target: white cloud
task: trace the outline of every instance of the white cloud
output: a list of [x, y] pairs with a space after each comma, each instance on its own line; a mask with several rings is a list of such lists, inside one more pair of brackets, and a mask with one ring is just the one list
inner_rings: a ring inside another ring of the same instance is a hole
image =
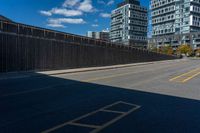
[[110, 0], [107, 4], [109, 6], [114, 4], [114, 0]]
[[70, 9], [70, 10], [63, 8], [54, 8], [48, 11], [40, 11], [40, 15], [41, 14], [45, 16], [52, 16], [53, 14], [58, 15], [62, 15], [66, 17], [79, 16], [83, 15], [83, 12], [78, 10], [74, 10]]
[[47, 26], [55, 28], [64, 28], [66, 27], [62, 24], [58, 24], [54, 23], [56, 24], [52, 23], [48, 23], [50, 24], [47, 24]]
[[[48, 21], [47, 26], [53, 27], [57, 27], [64, 28], [65, 26], [65, 24], [82, 24], [87, 23], [81, 18], [75, 18], [73, 17], [81, 16], [86, 13], [90, 13], [98, 10], [94, 8], [92, 4], [92, 0], [64, 0], [64, 3], [59, 7], [55, 7], [51, 9], [46, 11], [42, 10], [41, 9], [40, 14], [47, 16], [51, 16], [58, 15], [64, 16], [65, 17], [57, 18], [49, 18]], [[97, 27], [97, 25], [92, 25], [95, 27]]]
[[92, 24], [92, 27], [99, 27], [99, 25], [97, 24]]
[[103, 0], [98, 0], [97, 3], [109, 6], [114, 4], [114, 0], [110, 0], [107, 2], [106, 2]]
[[79, 4], [80, 0], [65, 0], [65, 1], [62, 6], [65, 7], [72, 7], [78, 4]]
[[62, 7], [57, 8], [57, 7], [50, 9], [52, 10], [47, 11], [41, 10], [40, 13], [41, 14], [45, 16], [60, 15], [62, 15], [66, 17], [79, 16], [83, 15], [83, 12], [91, 12], [98, 11], [93, 7], [92, 3], [92, 0], [65, 0], [65, 1], [62, 6]]
[[104, 18], [110, 18], [111, 14], [107, 13], [100, 13], [100, 16]]
[[41, 14], [45, 16], [52, 16], [52, 13], [49, 11], [40, 11], [40, 15]]
[[80, 10], [84, 12], [93, 12], [95, 10], [93, 6], [92, 5], [92, 1], [90, 0], [83, 0], [85, 1], [81, 2], [79, 7], [77, 8]]
[[49, 24], [82, 24], [87, 23], [81, 18], [75, 18], [77, 19], [73, 18], [50, 18], [48, 21]]
[[79, 16], [83, 14], [81, 11], [75, 10], [69, 10], [62, 8], [53, 8], [50, 12], [53, 14], [62, 15], [67, 17], [72, 16]]

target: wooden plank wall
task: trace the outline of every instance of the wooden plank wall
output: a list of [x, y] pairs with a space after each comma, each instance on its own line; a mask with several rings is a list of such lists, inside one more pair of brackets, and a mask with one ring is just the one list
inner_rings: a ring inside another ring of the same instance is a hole
[[129, 47], [118, 44], [114, 44], [110, 42], [106, 42], [101, 40], [97, 40], [81, 36], [78, 36], [49, 30], [21, 24], [0, 21], [0, 72], [7, 72], [30, 71], [55, 70], [60, 69], [79, 68], [83, 67], [104, 66], [110, 65], [132, 63], [139, 62], [154, 61], [172, 59], [176, 59], [176, 57], [150, 52], [146, 50], [143, 50]]

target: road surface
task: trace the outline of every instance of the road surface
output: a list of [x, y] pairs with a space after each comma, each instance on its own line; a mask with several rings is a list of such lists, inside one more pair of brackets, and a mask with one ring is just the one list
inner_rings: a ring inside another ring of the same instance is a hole
[[29, 77], [1, 79], [0, 82], [0, 133], [98, 133], [162, 133], [199, 133], [200, 129], [200, 60], [186, 59], [188, 60], [180, 60], [160, 62], [149, 64], [115, 69], [95, 71], [54, 75], [47, 75], [37, 74], [37, 76]]

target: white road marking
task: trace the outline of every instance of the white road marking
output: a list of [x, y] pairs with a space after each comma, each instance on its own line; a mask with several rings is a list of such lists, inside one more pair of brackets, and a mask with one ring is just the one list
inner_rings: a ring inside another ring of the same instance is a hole
[[101, 111], [104, 111], [102, 112], [115, 113], [124, 114], [125, 112], [118, 111], [108, 110], [105, 109]]
[[83, 127], [94, 128], [100, 128], [100, 126], [93, 125], [83, 124], [79, 123], [75, 123], [71, 122], [73, 123], [69, 123], [69, 125], [79, 126]]
[[[131, 113], [135, 111], [141, 107], [141, 106], [134, 104], [129, 103], [121, 101], [117, 101], [119, 102], [116, 102], [112, 104], [108, 105], [97, 110], [82, 116], [75, 119], [62, 124], [61, 124], [49, 129], [42, 132], [40, 133], [49, 133], [53, 131], [57, 130], [64, 127], [68, 125], [73, 125], [83, 127], [94, 128], [94, 130], [90, 132], [92, 133], [96, 133], [112, 124], [126, 116]], [[103, 111], [101, 112], [117, 113], [120, 115], [100, 126], [96, 125], [85, 124], [79, 123], [77, 122], [82, 119], [97, 113]], [[107, 109], [116, 105], [118, 104], [123, 104], [127, 105], [132, 106], [132, 110], [131, 108], [130, 110], [126, 112], [123, 112], [112, 110]]]

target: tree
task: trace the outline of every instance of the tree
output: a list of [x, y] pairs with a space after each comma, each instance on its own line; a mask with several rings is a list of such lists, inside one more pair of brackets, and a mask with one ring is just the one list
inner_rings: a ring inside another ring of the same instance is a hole
[[200, 49], [197, 49], [196, 52], [196, 56], [200, 57]]
[[160, 47], [160, 51], [159, 49], [160, 53], [171, 55], [173, 55], [174, 51], [173, 53], [173, 49], [170, 45], [167, 45]]
[[158, 52], [158, 49], [156, 44], [154, 43], [148, 43], [148, 50], [149, 50], [153, 52]]
[[193, 52], [193, 51], [190, 45], [184, 44], [182, 45], [180, 45], [177, 50], [178, 55], [179, 54], [183, 54], [187, 56], [191, 56]]
[[158, 48], [155, 47], [150, 50], [153, 52], [158, 52]]

